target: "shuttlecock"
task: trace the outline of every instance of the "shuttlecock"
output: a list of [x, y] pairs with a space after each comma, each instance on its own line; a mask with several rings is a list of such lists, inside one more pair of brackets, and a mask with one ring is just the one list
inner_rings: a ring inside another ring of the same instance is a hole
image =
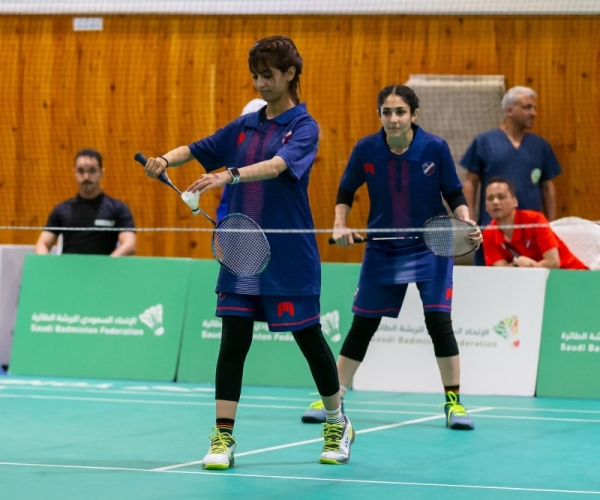
[[185, 191], [181, 194], [181, 197], [186, 204], [191, 208], [193, 213], [196, 215], [199, 213], [199, 196], [200, 196], [199, 192], [191, 193], [193, 192]]

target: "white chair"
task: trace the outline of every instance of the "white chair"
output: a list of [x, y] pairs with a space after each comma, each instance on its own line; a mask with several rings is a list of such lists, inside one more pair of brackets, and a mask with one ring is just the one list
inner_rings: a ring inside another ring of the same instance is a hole
[[588, 220], [577, 217], [565, 217], [549, 223], [555, 234], [565, 243], [574, 255], [592, 270], [600, 270], [600, 225]]

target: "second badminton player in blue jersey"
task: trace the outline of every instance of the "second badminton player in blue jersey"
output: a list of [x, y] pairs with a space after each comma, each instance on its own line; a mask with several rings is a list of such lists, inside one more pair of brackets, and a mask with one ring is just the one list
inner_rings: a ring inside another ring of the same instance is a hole
[[[177, 166], [196, 158], [208, 171], [189, 187], [188, 191], [201, 193], [228, 184], [228, 213], [242, 213], [256, 221], [263, 229], [294, 229], [307, 231], [288, 234], [266, 233], [271, 249], [271, 259], [265, 271], [257, 277], [239, 277], [221, 268], [217, 284], [217, 316], [222, 317], [222, 336], [216, 371], [216, 423], [209, 450], [201, 465], [207, 469], [226, 469], [233, 464], [236, 444], [233, 431], [241, 389], [244, 363], [252, 341], [254, 321], [266, 321], [271, 331], [291, 331], [308, 363], [326, 410], [326, 420], [323, 434], [325, 441], [319, 462], [327, 464], [347, 464], [355, 434], [349, 419], [342, 413], [335, 359], [321, 331], [319, 302], [321, 281], [319, 256], [307, 191], [310, 174], [318, 148], [319, 128], [297, 95], [303, 60], [290, 38], [276, 36], [260, 40], [250, 49], [248, 61], [255, 88], [267, 104], [260, 110], [240, 117], [208, 137], [187, 146], [181, 146], [159, 157], [149, 159], [145, 167], [148, 175], [156, 177], [168, 166]], [[228, 169], [212, 174], [224, 166]]]
[[[447, 143], [442, 139], [426, 132], [415, 124], [418, 115], [419, 101], [412, 89], [401, 84], [382, 88], [378, 96], [377, 107], [382, 127], [378, 133], [365, 137], [356, 144], [340, 182], [336, 203], [333, 239], [342, 247], [352, 245], [357, 234], [347, 227], [347, 218], [352, 206], [355, 193], [363, 184], [367, 185], [370, 203], [368, 223], [369, 235], [382, 237], [413, 236], [420, 233], [377, 233], [377, 229], [419, 228], [431, 217], [448, 214], [442, 202], [443, 197], [455, 215], [472, 223], [475, 227], [471, 239], [480, 245], [482, 233], [470, 219], [467, 205]], [[416, 283], [423, 303], [426, 327], [431, 338], [446, 395], [447, 426], [453, 429], [474, 429], [474, 424], [459, 400], [460, 371], [459, 352], [451, 321], [453, 259], [433, 255], [421, 238], [367, 242], [353, 307], [354, 319], [337, 361], [342, 394], [345, 392], [367, 351], [368, 346], [383, 317], [398, 317], [409, 283]], [[314, 403], [302, 417], [304, 422], [320, 422], [323, 418], [321, 403]]]

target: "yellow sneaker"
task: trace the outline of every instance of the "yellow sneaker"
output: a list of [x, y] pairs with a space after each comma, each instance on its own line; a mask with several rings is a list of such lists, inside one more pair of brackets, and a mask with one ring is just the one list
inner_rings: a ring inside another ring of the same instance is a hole
[[465, 408], [459, 403], [457, 394], [449, 391], [448, 396], [451, 400], [445, 403], [446, 422], [446, 426], [451, 429], [458, 430], [474, 430], [474, 422], [468, 415]]
[[322, 400], [319, 400], [312, 403], [304, 414], [302, 415], [301, 419], [303, 423], [326, 423], [326, 418], [324, 406]]
[[233, 436], [226, 433], [222, 433], [215, 427], [213, 427], [214, 434], [210, 435], [209, 438], [211, 442], [210, 444], [209, 451], [201, 462], [202, 468], [212, 470], [224, 470], [234, 465], [234, 453], [237, 443]]
[[322, 434], [325, 440], [323, 450], [320, 456], [320, 463], [325, 464], [331, 464], [336, 465], [349, 463], [351, 454], [350, 451], [351, 446], [355, 439], [356, 434], [348, 417], [344, 415], [344, 422], [336, 424], [325, 423]]

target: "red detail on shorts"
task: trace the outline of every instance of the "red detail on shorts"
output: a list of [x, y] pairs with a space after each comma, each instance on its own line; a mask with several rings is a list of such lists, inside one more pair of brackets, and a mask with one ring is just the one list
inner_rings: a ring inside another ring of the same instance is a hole
[[238, 311], [255, 312], [255, 308], [250, 308], [231, 306], [219, 306], [215, 309], [219, 312], [222, 311]]
[[218, 296], [219, 300], [221, 301], [225, 299], [226, 298], [226, 294], [224, 292], [220, 292]]
[[238, 136], [237, 140], [237, 144], [238, 146], [242, 144], [245, 138], [245, 132], [241, 132]]
[[453, 289], [451, 288], [447, 288], [446, 291], [445, 296], [445, 300], [451, 300], [453, 296]]
[[277, 311], [278, 317], [282, 316], [284, 312], [288, 312], [293, 318], [294, 314], [294, 306], [292, 302], [279, 302], [277, 306]]
[[286, 326], [284, 327], [295, 326], [300, 325], [308, 322], [313, 321], [318, 318], [319, 318], [319, 314], [317, 316], [299, 321], [297, 322], [275, 323], [269, 323], [269, 326], [274, 327], [281, 327]]
[[392, 308], [377, 310], [368, 310], [360, 308], [356, 307], [358, 306], [354, 306], [353, 305], [352, 310], [361, 313], [359, 312], [370, 314], [376, 314], [390, 312], [397, 314], [401, 311], [397, 308]]
[[364, 165], [364, 169], [365, 173], [369, 173], [373, 175], [374, 175], [374, 165], [370, 163], [365, 163]]

